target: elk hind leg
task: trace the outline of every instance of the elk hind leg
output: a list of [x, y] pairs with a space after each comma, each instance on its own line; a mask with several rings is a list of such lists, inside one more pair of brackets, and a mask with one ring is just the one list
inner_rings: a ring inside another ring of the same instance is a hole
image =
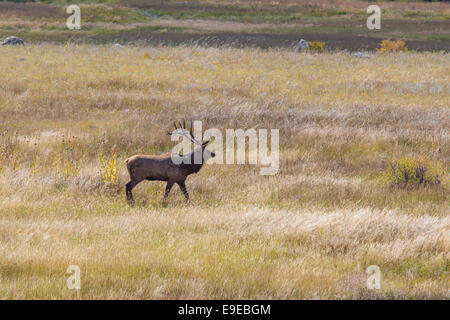
[[126, 184], [126, 194], [127, 200], [132, 206], [134, 203], [134, 199], [132, 194], [132, 190], [136, 185], [137, 183], [132, 180]]

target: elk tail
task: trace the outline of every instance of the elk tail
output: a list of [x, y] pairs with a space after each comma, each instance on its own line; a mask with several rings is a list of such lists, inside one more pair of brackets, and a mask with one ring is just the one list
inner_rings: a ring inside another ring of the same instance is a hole
[[127, 169], [128, 172], [131, 177], [131, 170], [129, 162], [129, 158], [124, 161], [126, 165]]

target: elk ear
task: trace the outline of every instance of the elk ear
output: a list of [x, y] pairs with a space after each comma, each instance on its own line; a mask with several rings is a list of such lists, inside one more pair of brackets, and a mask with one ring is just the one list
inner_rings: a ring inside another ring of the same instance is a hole
[[215, 137], [212, 137], [212, 139], [208, 139], [208, 140], [202, 143], [202, 147], [204, 148], [205, 147], [213, 141], [215, 140]]
[[211, 141], [212, 140], [208, 140], [202, 143], [202, 148], [205, 148]]

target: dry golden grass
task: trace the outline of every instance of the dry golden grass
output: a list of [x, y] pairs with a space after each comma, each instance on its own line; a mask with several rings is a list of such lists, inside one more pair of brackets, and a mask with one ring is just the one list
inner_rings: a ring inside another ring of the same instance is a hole
[[[448, 298], [449, 280], [450, 218], [448, 204], [450, 61], [449, 54], [431, 53], [374, 54], [371, 59], [358, 59], [347, 53], [319, 54], [297, 54], [282, 50], [181, 47], [138, 47], [33, 45], [0, 49], [0, 134], [0, 298], [344, 298]], [[167, 205], [161, 204], [165, 184], [144, 182], [135, 189], [136, 207], [126, 205], [123, 186], [127, 179], [123, 159], [135, 153], [156, 153], [171, 150], [172, 144], [165, 133], [172, 120], [183, 117], [202, 119], [209, 128], [280, 128], [280, 173], [275, 176], [259, 176], [259, 169], [248, 165], [209, 165], [186, 182], [193, 202], [186, 204], [180, 190], [173, 189]], [[391, 188], [379, 178], [392, 160], [403, 157], [423, 157], [446, 168], [439, 186], [410, 189]], [[365, 269], [374, 263], [382, 270], [382, 290], [367, 291]], [[66, 289], [67, 266], [79, 265], [82, 273], [80, 294]], [[105, 162], [111, 167], [117, 158], [117, 170], [105, 171]]]

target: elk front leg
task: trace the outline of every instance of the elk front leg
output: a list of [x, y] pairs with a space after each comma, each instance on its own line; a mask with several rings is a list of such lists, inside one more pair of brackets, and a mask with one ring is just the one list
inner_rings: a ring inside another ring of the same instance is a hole
[[164, 198], [163, 202], [165, 202], [167, 197], [168, 197], [168, 195], [173, 185], [173, 182], [172, 181], [168, 181], [166, 187], [165, 191]]
[[185, 184], [184, 180], [183, 182], [178, 182], [178, 184], [185, 197], [188, 202], [189, 200], [189, 195], [185, 185]]

